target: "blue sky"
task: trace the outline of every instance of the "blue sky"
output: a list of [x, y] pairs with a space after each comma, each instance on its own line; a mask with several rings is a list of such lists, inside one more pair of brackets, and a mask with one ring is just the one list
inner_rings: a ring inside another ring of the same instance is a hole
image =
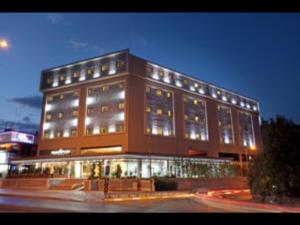
[[22, 14], [0, 13], [0, 37], [9, 40], [11, 46], [8, 50], [0, 51], [0, 120], [7, 121], [14, 121], [39, 124], [40, 115], [40, 102], [39, 83], [41, 70], [113, 51], [129, 48], [132, 53], [163, 65], [254, 98], [260, 101], [263, 119], [268, 119], [279, 113], [300, 123], [300, 87], [300, 44], [299, 13], [159, 13], [46, 13], [26, 13]]

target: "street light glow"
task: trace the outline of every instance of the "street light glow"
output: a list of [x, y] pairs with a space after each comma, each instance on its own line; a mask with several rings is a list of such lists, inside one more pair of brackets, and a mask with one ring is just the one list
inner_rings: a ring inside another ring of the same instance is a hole
[[8, 48], [8, 42], [6, 40], [2, 39], [0, 39], [0, 47], [1, 49], [5, 49]]

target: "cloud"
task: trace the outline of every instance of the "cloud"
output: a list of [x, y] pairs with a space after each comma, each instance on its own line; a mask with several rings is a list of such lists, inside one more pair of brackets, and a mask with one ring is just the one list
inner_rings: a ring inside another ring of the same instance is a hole
[[23, 117], [22, 121], [25, 123], [29, 123], [31, 121], [30, 117], [26, 116], [24, 117]]
[[76, 50], [83, 49], [81, 48], [85, 48], [89, 45], [87, 43], [71, 39], [69, 42], [71, 44], [72, 48], [74, 48]]
[[66, 20], [64, 16], [62, 14], [54, 13], [52, 14], [47, 14], [47, 18], [51, 23], [57, 25], [55, 24], [59, 24], [70, 25], [70, 22]]
[[1, 119], [0, 120], [0, 131], [4, 131], [6, 129], [11, 129], [19, 131], [34, 133], [39, 130], [39, 125], [34, 123], [28, 122], [17, 122]]
[[69, 43], [73, 49], [77, 50], [76, 51], [81, 49], [85, 49], [91, 51], [97, 52], [97, 54], [101, 54], [104, 53], [104, 49], [103, 48], [96, 45], [89, 44], [88, 42], [80, 41], [75, 39], [71, 39], [70, 38]]
[[145, 48], [153, 47], [154, 46], [154, 42], [141, 35], [137, 34], [136, 34], [131, 37], [131, 42], [138, 47]]
[[12, 102], [23, 106], [27, 106], [34, 109], [41, 109], [42, 105], [42, 97], [37, 95], [36, 96], [22, 97], [17, 97], [9, 99], [7, 100], [10, 102]]

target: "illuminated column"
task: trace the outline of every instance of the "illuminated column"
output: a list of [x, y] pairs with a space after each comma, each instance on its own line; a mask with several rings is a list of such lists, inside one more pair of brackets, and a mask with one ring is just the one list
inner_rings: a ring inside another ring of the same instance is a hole
[[75, 161], [74, 168], [75, 166], [74, 170], [75, 168], [75, 178], [80, 178], [81, 176], [81, 165], [80, 161]]

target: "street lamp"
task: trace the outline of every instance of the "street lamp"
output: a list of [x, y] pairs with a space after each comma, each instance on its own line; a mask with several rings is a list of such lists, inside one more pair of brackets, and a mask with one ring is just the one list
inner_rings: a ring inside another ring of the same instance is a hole
[[9, 45], [8, 46], [8, 42], [4, 39], [0, 39], [0, 49], [7, 49]]

